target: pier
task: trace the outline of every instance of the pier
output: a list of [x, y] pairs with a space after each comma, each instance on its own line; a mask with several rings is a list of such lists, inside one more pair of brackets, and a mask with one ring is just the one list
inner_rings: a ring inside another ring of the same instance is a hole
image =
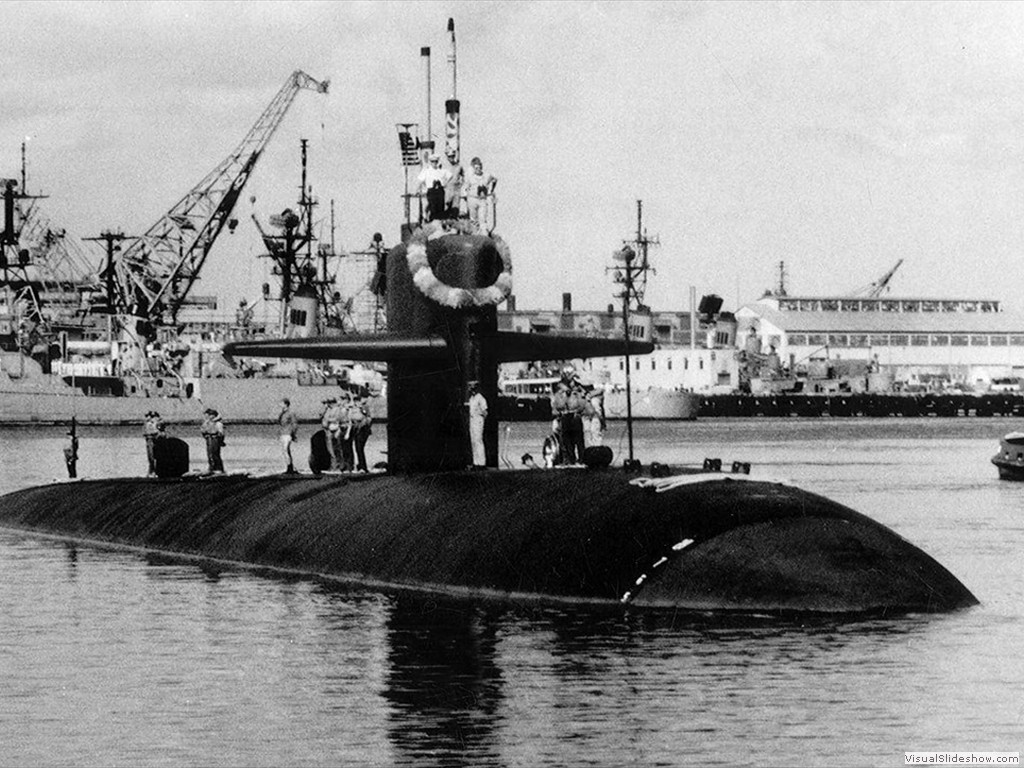
[[920, 394], [892, 394], [851, 393], [834, 395], [788, 394], [763, 395], [729, 394], [705, 396], [701, 402], [699, 418], [728, 417], [869, 417], [874, 418], [897, 417], [971, 417], [1024, 416], [1024, 396], [1017, 394], [992, 393], [979, 395], [930, 393]]

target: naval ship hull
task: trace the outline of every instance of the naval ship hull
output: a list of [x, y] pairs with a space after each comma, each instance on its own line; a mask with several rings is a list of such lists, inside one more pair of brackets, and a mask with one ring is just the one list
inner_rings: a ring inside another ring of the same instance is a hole
[[[204, 408], [216, 408], [227, 422], [256, 423], [277, 421], [282, 398], [290, 399], [292, 409], [302, 421], [319, 420], [325, 397], [338, 395], [338, 385], [300, 385], [295, 378], [209, 378], [196, 381], [190, 398], [161, 393], [162, 388], [152, 387], [148, 391], [122, 395], [85, 393], [80, 386], [73, 387], [56, 376], [43, 375], [24, 380], [5, 376], [0, 379], [0, 424], [65, 424], [74, 417], [79, 424], [139, 424], [149, 410], [156, 410], [167, 423], [188, 423], [201, 421]], [[386, 418], [386, 404], [383, 397], [370, 398], [371, 415], [376, 421]]]
[[[637, 420], [696, 420], [700, 412], [702, 397], [696, 393], [662, 389], [651, 389], [632, 393], [632, 417]], [[498, 407], [498, 416], [501, 421], [549, 421], [552, 417], [550, 396], [522, 396], [500, 395]], [[628, 414], [625, 391], [612, 391], [605, 394], [605, 411], [607, 420], [625, 420]]]

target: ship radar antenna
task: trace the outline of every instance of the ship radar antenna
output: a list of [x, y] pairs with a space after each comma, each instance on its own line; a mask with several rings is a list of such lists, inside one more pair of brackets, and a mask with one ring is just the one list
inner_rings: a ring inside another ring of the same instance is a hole
[[419, 127], [417, 123], [396, 123], [396, 129], [398, 134], [401, 157], [401, 162], [404, 172], [403, 215], [406, 226], [411, 225], [411, 200], [414, 196], [410, 191], [409, 167], [420, 165], [421, 161], [419, 154], [420, 143], [416, 134]]

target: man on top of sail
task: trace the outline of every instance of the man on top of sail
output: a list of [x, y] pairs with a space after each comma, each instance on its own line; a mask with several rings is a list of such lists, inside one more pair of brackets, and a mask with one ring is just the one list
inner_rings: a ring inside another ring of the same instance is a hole
[[490, 205], [497, 182], [496, 178], [491, 174], [484, 172], [482, 161], [479, 157], [474, 157], [471, 162], [471, 171], [465, 181], [464, 192], [467, 202], [467, 207], [470, 220], [480, 225], [482, 229], [487, 229], [489, 224], [493, 221], [493, 216], [490, 210]]
[[417, 178], [418, 185], [417, 189], [418, 193], [426, 195], [427, 205], [426, 217], [428, 221], [436, 220], [444, 217], [446, 207], [445, 190], [452, 178], [451, 172], [441, 166], [440, 157], [436, 152], [431, 152], [428, 156], [428, 162], [422, 169]]

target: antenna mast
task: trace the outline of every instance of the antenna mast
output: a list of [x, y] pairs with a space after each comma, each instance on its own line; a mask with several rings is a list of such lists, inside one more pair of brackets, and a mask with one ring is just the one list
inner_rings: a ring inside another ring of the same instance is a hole
[[[649, 310], [643, 303], [648, 271], [652, 271], [648, 257], [649, 246], [661, 244], [657, 237], [649, 238], [643, 227], [642, 218], [642, 200], [637, 200], [637, 231], [635, 239], [631, 241], [624, 241], [623, 248], [613, 254], [614, 260], [624, 262], [622, 267], [611, 267], [614, 271], [614, 280], [624, 287], [619, 295], [623, 303], [623, 332], [626, 343], [625, 364], [628, 449], [629, 455], [627, 466], [635, 466], [632, 415], [631, 376], [631, 357], [629, 351], [629, 344], [631, 337], [631, 303], [637, 313], [645, 313], [649, 316]], [[649, 329], [643, 331], [639, 325], [637, 329], [639, 336], [649, 336]]]
[[431, 54], [430, 47], [421, 47], [421, 56], [424, 60], [425, 66], [426, 90], [426, 112], [425, 117], [426, 135], [425, 139], [421, 144], [422, 148], [433, 149], [431, 114], [431, 73], [430, 58]]
[[448, 18], [448, 31], [450, 35], [450, 52], [447, 59], [451, 69], [452, 84], [451, 97], [445, 102], [446, 116], [446, 132], [445, 153], [453, 167], [459, 163], [460, 153], [460, 103], [457, 97], [457, 55], [454, 19]]
[[787, 274], [784, 261], [780, 260], [778, 264], [778, 283], [776, 291], [776, 295], [780, 297], [785, 297], [787, 294], [785, 282], [786, 280]]

